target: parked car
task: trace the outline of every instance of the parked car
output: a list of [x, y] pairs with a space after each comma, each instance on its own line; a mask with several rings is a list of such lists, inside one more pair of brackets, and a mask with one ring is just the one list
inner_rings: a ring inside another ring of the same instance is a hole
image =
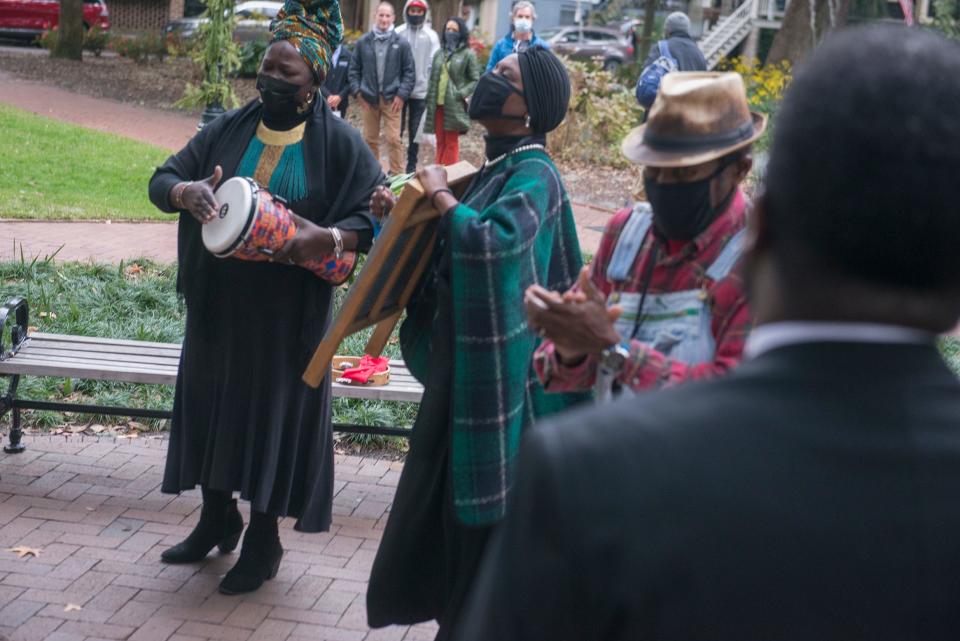
[[[234, 9], [237, 20], [234, 37], [238, 42], [246, 42], [269, 38], [269, 25], [283, 6], [282, 2], [262, 0], [252, 0], [237, 4]], [[168, 34], [173, 34], [185, 40], [191, 39], [196, 33], [197, 28], [209, 19], [203, 17], [195, 16], [181, 18], [167, 23], [164, 30]]]
[[545, 29], [537, 32], [538, 36], [547, 41], [555, 52], [575, 60], [598, 60], [606, 71], [615, 71], [633, 56], [633, 47], [619, 30], [602, 27], [565, 26]]
[[[60, 9], [60, 0], [0, 0], [0, 36], [10, 38], [27, 39], [32, 40], [58, 25]], [[88, 29], [95, 26], [104, 31], [110, 28], [109, 14], [105, 0], [84, 0], [83, 9], [83, 18], [84, 28]]]

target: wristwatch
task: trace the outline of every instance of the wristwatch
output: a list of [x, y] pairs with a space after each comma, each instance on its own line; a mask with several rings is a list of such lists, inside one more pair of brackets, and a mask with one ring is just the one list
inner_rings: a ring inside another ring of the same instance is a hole
[[606, 370], [613, 373], [619, 373], [623, 368], [626, 361], [630, 355], [629, 343], [625, 342], [621, 342], [611, 346], [601, 351], [600, 356], [600, 365]]

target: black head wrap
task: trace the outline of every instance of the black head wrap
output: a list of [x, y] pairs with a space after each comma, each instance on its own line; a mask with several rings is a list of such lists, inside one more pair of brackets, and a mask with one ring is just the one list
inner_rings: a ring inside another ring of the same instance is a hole
[[553, 53], [537, 44], [518, 54], [521, 73], [530, 119], [530, 127], [536, 132], [542, 134], [548, 133], [558, 127], [565, 117], [568, 107], [571, 93], [569, 77], [565, 66]]

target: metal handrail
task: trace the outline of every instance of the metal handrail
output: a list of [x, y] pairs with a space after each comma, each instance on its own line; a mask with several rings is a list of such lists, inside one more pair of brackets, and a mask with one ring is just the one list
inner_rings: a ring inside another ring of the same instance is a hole
[[705, 58], [709, 58], [716, 54], [730, 36], [750, 21], [754, 5], [758, 0], [746, 0], [729, 15], [719, 21], [714, 28], [707, 33], [698, 43]]

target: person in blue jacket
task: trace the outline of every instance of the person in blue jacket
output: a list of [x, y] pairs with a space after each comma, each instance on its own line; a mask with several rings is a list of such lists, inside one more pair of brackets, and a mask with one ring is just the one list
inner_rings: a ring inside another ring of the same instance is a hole
[[486, 71], [491, 72], [499, 61], [513, 53], [519, 53], [534, 45], [539, 45], [549, 50], [549, 44], [537, 36], [533, 30], [533, 23], [536, 18], [536, 12], [533, 3], [527, 0], [520, 0], [513, 5], [511, 30], [507, 35], [496, 43], [493, 49], [487, 66]]

